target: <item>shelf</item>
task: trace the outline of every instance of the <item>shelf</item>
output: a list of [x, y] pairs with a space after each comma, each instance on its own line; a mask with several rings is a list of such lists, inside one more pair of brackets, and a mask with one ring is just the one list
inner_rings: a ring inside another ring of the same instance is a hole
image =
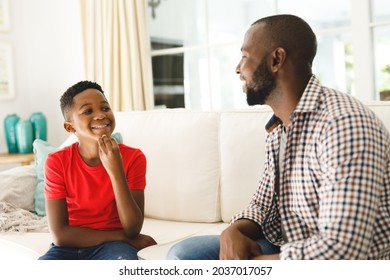
[[10, 154], [6, 153], [8, 154], [0, 154], [0, 164], [18, 163], [22, 165], [27, 165], [32, 164], [30, 163], [34, 161], [34, 155], [33, 153], [23, 154]]

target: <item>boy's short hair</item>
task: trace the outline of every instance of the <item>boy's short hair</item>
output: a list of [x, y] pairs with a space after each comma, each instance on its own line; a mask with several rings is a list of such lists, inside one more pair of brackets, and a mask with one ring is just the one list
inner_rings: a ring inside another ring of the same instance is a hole
[[63, 116], [66, 121], [68, 119], [67, 114], [69, 110], [72, 105], [74, 96], [75, 96], [85, 90], [90, 89], [95, 89], [99, 90], [104, 96], [104, 91], [100, 85], [94, 82], [90, 81], [80, 81], [67, 89], [63, 94], [60, 99], [60, 105], [62, 113]]

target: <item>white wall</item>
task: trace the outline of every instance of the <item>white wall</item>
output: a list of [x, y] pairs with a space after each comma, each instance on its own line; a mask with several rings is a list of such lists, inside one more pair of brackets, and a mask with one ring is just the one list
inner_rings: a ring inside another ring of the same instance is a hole
[[10, 43], [13, 51], [13, 67], [15, 98], [8, 100], [0, 100], [0, 153], [8, 152], [5, 140], [3, 121], [8, 113], [17, 113], [21, 118], [26, 119], [35, 111], [41, 111], [47, 117], [48, 125], [48, 141], [55, 145], [60, 145], [67, 136], [62, 126], [63, 120], [59, 106], [59, 98], [67, 88], [84, 77], [79, 0], [9, 0], [10, 8], [11, 30], [7, 32], [0, 32], [0, 43]]

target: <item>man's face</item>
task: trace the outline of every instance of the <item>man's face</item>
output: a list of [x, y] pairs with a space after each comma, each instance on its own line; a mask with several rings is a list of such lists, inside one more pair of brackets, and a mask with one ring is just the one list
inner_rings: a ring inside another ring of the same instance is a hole
[[265, 45], [266, 39], [261, 28], [261, 23], [260, 25], [252, 26], [248, 31], [245, 36], [243, 45], [241, 49], [242, 53], [242, 58], [235, 71], [240, 75], [240, 78], [243, 82], [243, 92], [246, 92], [247, 96], [247, 102], [249, 105], [266, 104], [268, 98], [276, 86], [276, 82], [275, 77], [268, 66], [267, 61], [269, 55], [269, 51]]
[[69, 112], [69, 120], [64, 124], [67, 131], [75, 133], [79, 140], [80, 141], [84, 140], [97, 141], [103, 134], [110, 136], [115, 128], [115, 118], [109, 104], [103, 94], [99, 91], [95, 89], [88, 89], [76, 95], [73, 99], [73, 103]]

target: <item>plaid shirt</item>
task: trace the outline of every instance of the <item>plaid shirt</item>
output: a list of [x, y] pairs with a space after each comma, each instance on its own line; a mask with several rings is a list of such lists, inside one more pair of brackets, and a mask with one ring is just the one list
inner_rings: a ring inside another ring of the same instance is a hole
[[388, 132], [382, 123], [372, 112], [353, 97], [322, 86], [313, 74], [297, 106], [290, 118], [290, 124], [287, 131], [287, 140], [283, 165], [283, 174], [279, 174], [279, 145], [283, 124], [280, 124], [268, 134], [266, 142], [266, 164], [259, 186], [248, 207], [232, 219], [233, 223], [239, 219], [250, 219], [261, 225], [265, 237], [272, 242], [281, 246], [280, 259], [390, 259], [390, 138]]

